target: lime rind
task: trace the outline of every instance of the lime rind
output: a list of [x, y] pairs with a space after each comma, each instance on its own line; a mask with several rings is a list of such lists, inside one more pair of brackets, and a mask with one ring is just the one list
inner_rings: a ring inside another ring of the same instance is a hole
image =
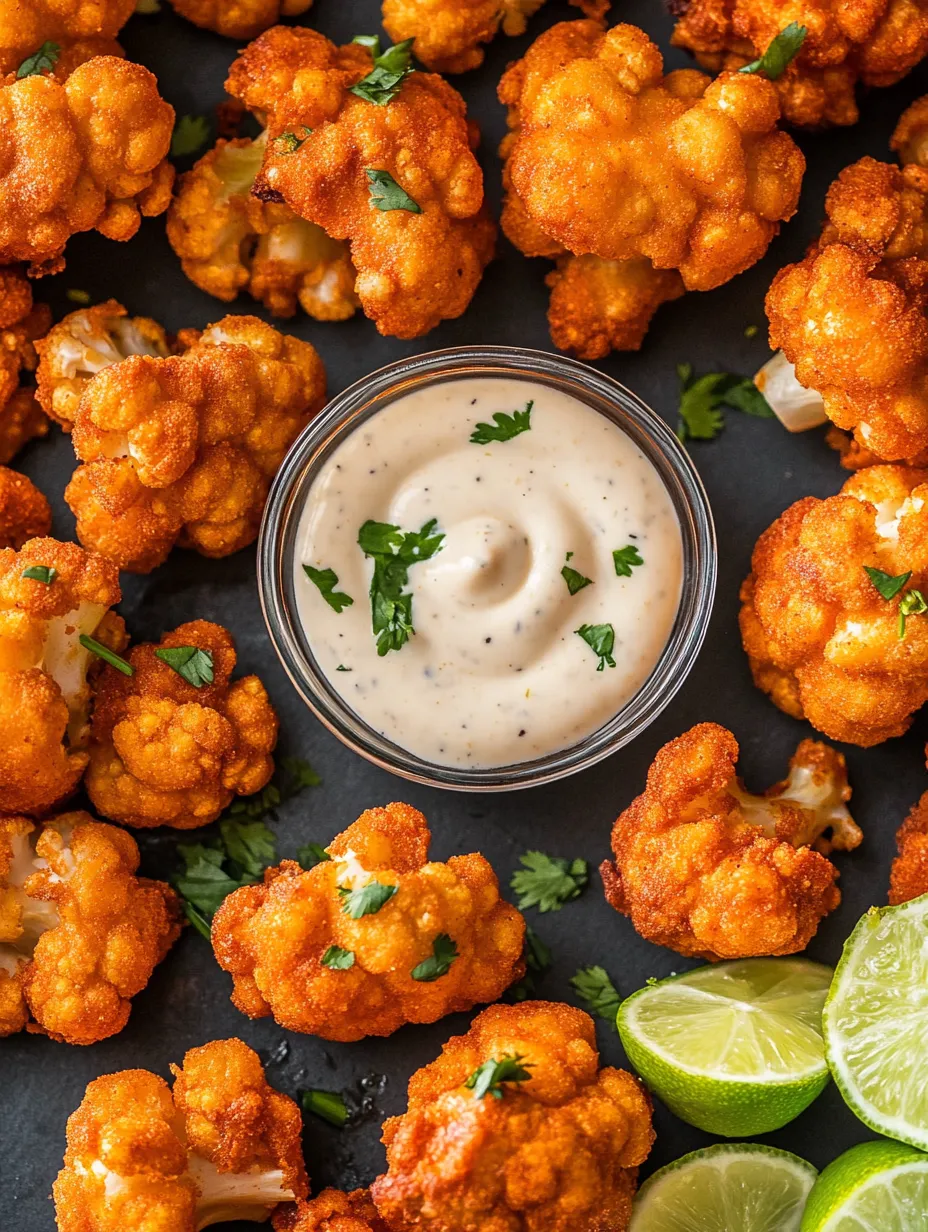
[[823, 1023], [827, 1062], [842, 1096], [858, 1118], [875, 1131], [924, 1150], [928, 1148], [928, 1069], [925, 1064], [925, 1047], [928, 1036], [928, 894], [897, 906], [870, 910], [859, 922], [846, 943], [824, 1008]]
[[902, 1143], [883, 1139], [860, 1144], [845, 1152], [822, 1172], [809, 1195], [799, 1232], [908, 1232], [928, 1227], [928, 1155]]

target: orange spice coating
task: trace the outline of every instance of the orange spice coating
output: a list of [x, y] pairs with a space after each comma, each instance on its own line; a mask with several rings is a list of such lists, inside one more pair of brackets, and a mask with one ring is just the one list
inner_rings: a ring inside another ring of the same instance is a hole
[[[412, 339], [465, 312], [494, 249], [495, 229], [484, 204], [482, 172], [471, 150], [472, 132], [461, 95], [439, 77], [418, 71], [409, 75], [391, 102], [380, 107], [349, 92], [373, 67], [369, 50], [356, 44], [340, 48], [311, 29], [276, 27], [255, 40], [233, 64], [225, 88], [269, 125], [268, 155], [254, 190], [261, 199], [285, 203], [305, 220], [321, 227], [332, 240], [347, 241], [357, 277], [355, 289], [364, 310], [382, 334]], [[419, 207], [419, 211], [373, 208], [368, 171], [386, 171]], [[286, 131], [302, 142], [294, 151], [274, 139]]]
[[48, 40], [62, 47], [63, 57], [67, 57], [70, 45], [78, 42], [103, 44], [111, 42], [135, 10], [136, 0], [5, 0], [0, 7], [0, 74], [15, 73], [23, 61], [38, 50]]
[[893, 863], [891, 870], [889, 904], [899, 904], [928, 893], [928, 792], [925, 792], [913, 807], [896, 836], [898, 854]]
[[18, 551], [30, 539], [47, 535], [51, 527], [51, 509], [45, 497], [26, 476], [0, 465], [0, 548], [12, 548]]
[[51, 324], [51, 312], [45, 304], [34, 305], [30, 283], [19, 269], [0, 267], [0, 465], [9, 462], [27, 441], [47, 433], [48, 423], [37, 404], [32, 389], [20, 385], [22, 374], [36, 370], [37, 361], [35, 341], [45, 335]]
[[759, 537], [752, 559], [752, 572], [742, 587], [741, 632], [755, 682], [784, 712], [807, 720], [828, 737], [868, 747], [907, 731], [915, 712], [928, 700], [928, 620], [916, 615], [907, 619], [904, 638], [899, 636], [899, 596], [886, 602], [865, 573], [865, 565], [896, 576], [911, 571], [908, 587], [928, 590], [928, 471], [881, 465], [863, 469], [848, 479], [838, 495], [823, 500], [811, 497], [796, 502]]
[[274, 1232], [390, 1232], [380, 1218], [369, 1196], [369, 1191], [359, 1189], [348, 1194], [328, 1187], [310, 1202], [301, 1202], [294, 1206], [282, 1207], [273, 1217]]
[[[233, 1003], [252, 1018], [272, 1014], [281, 1027], [348, 1042], [370, 1035], [387, 1036], [408, 1022], [426, 1022], [494, 1000], [523, 974], [524, 921], [516, 908], [500, 900], [498, 881], [489, 863], [479, 853], [453, 857], [446, 863], [428, 862], [429, 829], [423, 815], [407, 805], [395, 803], [368, 811], [327, 846], [332, 858], [306, 872], [293, 860], [266, 871], [263, 884], [238, 889], [223, 901], [212, 922], [212, 940], [218, 963], [234, 977]], [[355, 920], [345, 913], [340, 887], [358, 889], [373, 881], [399, 888], [378, 911]], [[441, 934], [451, 937], [459, 953], [446, 973], [428, 983], [413, 979], [412, 970], [432, 955], [435, 938]], [[347, 970], [331, 970], [320, 961], [332, 945], [353, 952], [354, 964]]]
[[[647, 1157], [653, 1140], [650, 1099], [637, 1079], [616, 1068], [600, 1068], [592, 1018], [574, 1007], [546, 1002], [526, 1002], [517, 1006], [494, 1005], [476, 1017], [467, 1034], [449, 1039], [438, 1059], [416, 1072], [410, 1081], [408, 1111], [385, 1122], [383, 1134], [389, 1170], [371, 1186], [371, 1196], [388, 1229], [401, 1232], [566, 1232], [622, 1232], [627, 1227], [639, 1164]], [[503, 1086], [501, 1098], [477, 1098], [464, 1084], [481, 1065], [517, 1054], [530, 1066], [530, 1080]]]
[[[192, 621], [163, 636], [160, 643], [134, 646], [128, 657], [135, 674], [130, 677], [107, 665], [97, 683], [85, 787], [98, 812], [111, 819], [140, 829], [165, 824], [182, 830], [212, 823], [236, 795], [250, 795], [264, 787], [273, 773], [272, 753], [276, 743], [279, 722], [262, 683], [255, 675], [230, 682], [237, 658], [231, 636], [223, 627], [204, 621]], [[213, 681], [196, 688], [155, 654], [159, 648], [190, 646], [207, 651], [212, 655]]]
[[168, 207], [174, 173], [167, 159], [175, 112], [158, 94], [157, 80], [147, 69], [112, 56], [100, 56], [80, 64], [62, 84], [50, 76], [8, 77], [0, 86], [0, 264], [29, 260], [33, 277], [63, 269], [65, 244], [72, 234], [93, 229], [114, 240], [129, 240], [137, 231], [142, 217], [160, 214]]
[[76, 471], [64, 495], [76, 517], [78, 538], [130, 571], [145, 573], [162, 563], [176, 543], [211, 557], [226, 556], [255, 540], [270, 483], [291, 442], [325, 400], [325, 375], [321, 359], [310, 344], [280, 333], [252, 316], [226, 317], [201, 334], [184, 330], [179, 340], [188, 350], [166, 359], [137, 354], [103, 368], [85, 387], [75, 412], [72, 441], [82, 464]]
[[296, 16], [307, 12], [312, 6], [313, 0], [171, 0], [172, 7], [182, 16], [197, 26], [212, 30], [221, 35], [237, 39], [252, 39], [282, 18]]
[[183, 1068], [171, 1066], [175, 1079], [173, 1094], [164, 1080], [145, 1070], [127, 1070], [99, 1078], [88, 1085], [81, 1105], [68, 1120], [65, 1162], [53, 1186], [59, 1232], [119, 1232], [129, 1229], [163, 1232], [194, 1232], [217, 1222], [239, 1219], [258, 1222], [268, 1219], [279, 1203], [306, 1197], [309, 1188], [301, 1151], [301, 1116], [295, 1102], [268, 1086], [258, 1055], [238, 1039], [209, 1043], [186, 1053]]
[[[0, 813], [42, 815], [76, 790], [88, 761], [86, 749], [91, 692], [87, 676], [99, 670], [99, 661], [79, 645], [79, 636], [84, 633], [118, 651], [126, 642], [122, 619], [107, 610], [121, 599], [117, 570], [111, 562], [78, 546], [46, 537], [29, 540], [20, 551], [0, 548], [0, 727], [6, 735], [0, 745]], [[22, 575], [34, 565], [56, 571], [49, 583]]]
[[711, 71], [736, 70], [759, 57], [791, 20], [806, 28], [807, 35], [798, 55], [775, 83], [785, 121], [795, 125], [811, 127], [855, 124], [859, 117], [854, 88], [858, 82], [866, 86], [889, 86], [904, 76], [928, 53], [928, 3], [924, 0], [793, 0], [786, 6], [779, 0], [684, 0], [674, 8], [683, 14], [674, 30], [671, 42], [694, 53], [698, 63]]
[[[843, 755], [813, 740], [802, 742], [791, 760], [789, 777], [759, 797], [746, 793], [736, 772], [739, 748], [733, 735], [718, 725], [704, 722], [661, 748], [649, 770], [646, 790], [617, 818], [612, 834], [613, 861], [601, 866], [608, 902], [630, 919], [641, 937], [686, 955], [714, 960], [797, 953], [805, 948], [822, 918], [840, 904], [836, 870], [822, 852], [856, 847], [863, 838], [844, 805], [850, 794]], [[831, 828], [830, 842], [821, 836]]]
[[180, 935], [180, 902], [167, 883], [136, 877], [140, 856], [135, 840], [122, 829], [97, 822], [86, 811], [60, 815], [36, 827], [24, 817], [0, 818], [0, 1036], [26, 1027], [70, 1044], [92, 1044], [121, 1031], [129, 1017], [132, 998], [146, 986], [154, 969]]
[[624, 23], [605, 33], [599, 23], [583, 21], [557, 24], [535, 42], [543, 77], [530, 63], [510, 69], [500, 86], [501, 99], [516, 109], [516, 138], [507, 149], [509, 184], [529, 219], [543, 234], [577, 255], [590, 253], [614, 261], [646, 256], [658, 269], [679, 270], [687, 289], [705, 290], [717, 287], [761, 259], [782, 222], [795, 213], [805, 161], [792, 139], [778, 129], [779, 105], [773, 84], [758, 75], [724, 74], [714, 82], [689, 69], [664, 76], [661, 53], [642, 30]]

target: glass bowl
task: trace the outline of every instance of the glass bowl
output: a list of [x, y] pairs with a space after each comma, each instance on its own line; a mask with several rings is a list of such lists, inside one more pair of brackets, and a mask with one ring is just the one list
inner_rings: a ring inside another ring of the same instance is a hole
[[[469, 791], [509, 790], [548, 783], [591, 766], [630, 742], [662, 712], [683, 684], [703, 641], [711, 613], [716, 581], [717, 557], [713, 521], [706, 494], [691, 460], [667, 425], [638, 397], [616, 381], [579, 362], [544, 352], [499, 346], [450, 348], [395, 362], [359, 380], [334, 398], [295, 441], [276, 475], [266, 506], [258, 543], [258, 580], [260, 601], [272, 643], [294, 687], [319, 720], [349, 747], [375, 764], [405, 778], [436, 787]], [[306, 495], [325, 461], [346, 437], [387, 404], [414, 389], [456, 379], [494, 376], [540, 382], [571, 395], [619, 425], [656, 468], [667, 490], [680, 523], [683, 557], [680, 605], [668, 640], [649, 678], [615, 716], [581, 741], [551, 754], [510, 765], [486, 768], [449, 766], [433, 763], [401, 747], [365, 723], [333, 688], [316, 663], [299, 620], [294, 584], [294, 558], [298, 523]]]

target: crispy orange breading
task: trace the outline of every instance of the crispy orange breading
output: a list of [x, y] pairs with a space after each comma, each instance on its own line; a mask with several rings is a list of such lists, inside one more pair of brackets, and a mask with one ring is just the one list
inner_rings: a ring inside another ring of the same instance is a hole
[[648, 773], [646, 790], [618, 817], [612, 832], [613, 859], [600, 867], [609, 903], [630, 918], [641, 937], [686, 955], [714, 960], [797, 953], [806, 947], [823, 917], [838, 906], [837, 869], [824, 857], [831, 849], [849, 850], [863, 839], [845, 805], [850, 796], [844, 756], [824, 744], [803, 740], [791, 760], [789, 776], [759, 797], [746, 792], [736, 772], [739, 748], [733, 734], [716, 724], [702, 723], [666, 745], [658, 753]]
[[65, 244], [72, 234], [93, 229], [114, 240], [129, 240], [138, 230], [142, 216], [160, 215], [168, 206], [174, 173], [167, 159], [175, 112], [158, 94], [157, 80], [147, 69], [112, 56], [100, 56], [80, 64], [62, 84], [50, 76], [9, 77], [0, 86], [0, 264], [29, 260], [33, 277], [63, 269]]
[[164, 1080], [145, 1070], [126, 1070], [91, 1081], [80, 1106], [67, 1122], [67, 1153], [53, 1188], [59, 1232], [149, 1232], [196, 1232], [213, 1224], [240, 1219], [258, 1224], [268, 1219], [279, 1204], [307, 1196], [308, 1183], [301, 1151], [301, 1115], [294, 1101], [269, 1087], [258, 1055], [237, 1038], [210, 1043], [186, 1052], [183, 1068], [171, 1066], [175, 1079], [173, 1094]]
[[181, 15], [197, 26], [212, 30], [227, 37], [239, 39], [252, 39], [284, 17], [291, 17], [306, 13], [312, 6], [313, 0], [171, 0], [172, 7]]
[[[546, 1002], [527, 1002], [517, 1006], [494, 1005], [479, 1015], [465, 1035], [450, 1038], [438, 1059], [412, 1075], [407, 1113], [387, 1120], [383, 1133], [389, 1170], [372, 1184], [371, 1197], [389, 1228], [421, 1232], [470, 1232], [474, 1229], [528, 1232], [619, 1232], [627, 1227], [638, 1170], [653, 1142], [650, 1099], [637, 1079], [620, 1069], [600, 1068], [592, 1018], [574, 1007]], [[499, 1099], [488, 1093], [480, 1099], [466, 1084], [481, 1066], [516, 1055], [529, 1070], [529, 1080], [504, 1084]]]
[[[97, 683], [85, 787], [100, 814], [135, 828], [168, 825], [183, 830], [212, 823], [236, 795], [250, 795], [264, 787], [273, 773], [272, 753], [277, 740], [278, 720], [262, 683], [255, 675], [230, 682], [237, 659], [232, 638], [223, 627], [204, 621], [192, 621], [163, 636], [159, 644], [138, 644], [128, 656], [135, 673], [130, 677], [107, 665]], [[196, 688], [156, 655], [159, 649], [194, 646], [212, 656], [213, 681]]]
[[519, 207], [540, 232], [576, 255], [593, 254], [610, 261], [646, 257], [658, 270], [678, 270], [687, 289], [705, 290], [717, 287], [761, 259], [781, 222], [795, 213], [805, 161], [792, 139], [778, 129], [779, 109], [775, 87], [762, 76], [726, 73], [714, 81], [689, 69], [664, 76], [661, 53], [642, 30], [623, 23], [606, 32], [598, 22], [580, 21], [559, 24], [541, 35], [524, 60], [509, 70], [500, 85], [500, 98], [510, 106], [514, 138], [506, 146], [508, 182]]
[[47, 434], [48, 423], [37, 404], [32, 390], [20, 385], [21, 373], [34, 371], [37, 364], [35, 341], [45, 335], [51, 324], [51, 313], [46, 305], [34, 305], [30, 283], [17, 268], [0, 268], [0, 464], [8, 463], [29, 439]]
[[123, 829], [99, 823], [84, 811], [61, 815], [36, 827], [24, 817], [0, 819], [0, 1036], [26, 1026], [70, 1044], [92, 1044], [121, 1031], [129, 1018], [132, 998], [146, 986], [154, 969], [180, 934], [180, 901], [166, 883], [136, 877], [140, 857], [136, 842]]
[[51, 527], [51, 509], [45, 497], [26, 476], [0, 465], [0, 548], [12, 548], [18, 551], [27, 540], [47, 535]]
[[245, 290], [278, 317], [291, 317], [299, 306], [317, 320], [346, 320], [360, 307], [354, 288], [356, 275], [345, 244], [329, 238], [321, 228], [301, 218], [284, 204], [261, 201], [250, 193], [265, 155], [265, 136], [257, 140], [242, 138], [219, 142], [180, 179], [167, 219], [167, 235], [187, 277], [204, 291], [228, 302], [234, 299], [240, 290]]
[[386, 1224], [380, 1219], [367, 1190], [356, 1190], [349, 1194], [328, 1187], [310, 1202], [299, 1202], [294, 1206], [282, 1207], [273, 1217], [274, 1232], [390, 1232]]
[[[408, 1022], [429, 1022], [495, 999], [525, 972], [522, 957], [525, 924], [517, 909], [500, 900], [498, 881], [489, 863], [479, 854], [452, 857], [447, 863], [428, 862], [429, 829], [423, 815], [407, 805], [395, 803], [368, 811], [327, 846], [331, 858], [306, 872], [293, 860], [266, 871], [263, 884], [236, 890], [223, 901], [212, 923], [212, 939], [217, 960], [234, 977], [233, 1003], [252, 1018], [272, 1015], [282, 1027], [341, 1041], [389, 1035]], [[345, 894], [375, 882], [397, 889], [380, 909], [356, 919], [346, 912]], [[432, 956], [436, 938], [444, 935], [458, 951], [447, 972], [428, 981], [414, 978], [412, 970]], [[332, 969], [321, 961], [333, 945], [355, 955], [350, 969]]]
[[47, 40], [62, 46], [63, 58], [67, 56], [71, 44], [82, 42], [103, 45], [112, 41], [135, 10], [136, 0], [5, 0], [0, 7], [0, 75], [16, 72], [23, 61], [38, 50]]
[[911, 614], [900, 637], [900, 607], [903, 591], [887, 602], [865, 572], [867, 566], [895, 576], [912, 572], [905, 588], [928, 592], [928, 471], [895, 466], [871, 466], [849, 477], [838, 495], [823, 500], [811, 497], [796, 502], [760, 536], [752, 557], [752, 572], [742, 587], [741, 632], [755, 682], [784, 712], [806, 720], [830, 738], [868, 747], [903, 733], [928, 697], [928, 619]]
[[202, 333], [181, 331], [184, 354], [161, 358], [139, 353], [103, 368], [84, 387], [74, 413], [72, 441], [81, 464], [64, 493], [77, 521], [78, 538], [130, 571], [144, 573], [162, 563], [176, 543], [214, 558], [235, 552], [255, 540], [270, 483], [291, 442], [325, 400], [325, 374], [321, 359], [310, 344], [282, 334], [252, 316], [228, 316]]
[[896, 836], [898, 855], [892, 865], [890, 883], [889, 904], [899, 904], [928, 893], [928, 792], [925, 792], [913, 807]]
[[[471, 149], [471, 134], [462, 97], [437, 75], [415, 72], [408, 76], [392, 101], [380, 107], [349, 92], [372, 68], [371, 52], [356, 43], [340, 49], [312, 29], [276, 27], [254, 41], [232, 66], [226, 89], [269, 124], [270, 137], [264, 166], [254, 190], [265, 201], [284, 202], [304, 220], [321, 227], [332, 240], [348, 242], [361, 306], [383, 334], [405, 338], [422, 336], [444, 319], [459, 317], [469, 304], [494, 247], [495, 227], [485, 208], [482, 173]], [[419, 208], [375, 209], [369, 173], [387, 172]]]
[[674, 8], [683, 15], [675, 27], [671, 43], [692, 51], [700, 64], [711, 71], [736, 70], [759, 57], [791, 20], [807, 28], [807, 35], [798, 55], [775, 83], [784, 118], [791, 124], [811, 127], [855, 124], [859, 117], [854, 86], [889, 86], [904, 76], [928, 53], [928, 4], [923, 0], [794, 0], [786, 7], [781, 0], [684, 0]]
[[[431, 70], [441, 73], [460, 73], [480, 66], [485, 56], [483, 44], [490, 42], [500, 30], [509, 37], [524, 35], [528, 18], [541, 8], [546, 0], [383, 0], [383, 24], [394, 43], [411, 38], [415, 40], [413, 50], [418, 60]], [[571, 4], [580, 9], [590, 18], [602, 18], [609, 9], [611, 0], [570, 0]]]
[[[112, 563], [73, 544], [40, 537], [27, 542], [21, 550], [0, 549], [0, 728], [5, 734], [0, 746], [0, 813], [41, 815], [75, 791], [89, 759], [86, 749], [91, 692], [87, 670], [97, 670], [100, 662], [78, 643], [84, 633], [118, 651], [126, 642], [122, 620], [107, 610], [120, 600], [117, 569]], [[23, 576], [27, 569], [50, 570], [49, 581]]]

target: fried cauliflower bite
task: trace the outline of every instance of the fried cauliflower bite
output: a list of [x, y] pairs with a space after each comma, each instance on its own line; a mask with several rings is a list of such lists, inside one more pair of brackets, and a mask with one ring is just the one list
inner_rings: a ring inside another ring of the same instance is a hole
[[[273, 773], [272, 753], [276, 743], [279, 722], [262, 683], [255, 675], [230, 682], [237, 659], [232, 638], [224, 628], [206, 621], [192, 621], [163, 636], [160, 643], [136, 645], [127, 656], [134, 673], [130, 676], [108, 665], [101, 672], [96, 690], [85, 787], [98, 812], [111, 819], [140, 829], [164, 824], [181, 830], [212, 823], [236, 795], [250, 795], [264, 787]], [[157, 655], [160, 650], [191, 646], [210, 654], [213, 680], [195, 687]]]
[[63, 269], [63, 250], [71, 234], [94, 229], [113, 240], [128, 240], [137, 232], [142, 216], [162, 214], [169, 204], [174, 173], [167, 158], [174, 122], [174, 110], [159, 97], [156, 77], [143, 67], [112, 56], [100, 56], [79, 65], [62, 84], [50, 76], [9, 77], [0, 86], [0, 264], [29, 260], [33, 277]]
[[[306, 871], [290, 860], [266, 871], [263, 883], [235, 891], [224, 900], [213, 920], [212, 941], [217, 960], [234, 978], [233, 1004], [253, 1018], [271, 1015], [284, 1028], [342, 1042], [391, 1034], [407, 1022], [425, 1023], [494, 999], [523, 975], [524, 920], [515, 908], [500, 900], [498, 881], [489, 863], [479, 854], [454, 856], [446, 863], [428, 862], [430, 834], [425, 818], [411, 806], [395, 803], [369, 810], [327, 846], [331, 858]], [[374, 883], [396, 888], [387, 901], [355, 919], [348, 895]], [[442, 947], [441, 937], [457, 954], [442, 973], [412, 973]], [[323, 960], [333, 946], [353, 954], [349, 968], [328, 967]]]
[[111, 42], [135, 10], [136, 0], [5, 0], [0, 9], [0, 74], [15, 73], [23, 61], [36, 52], [47, 40], [58, 44], [66, 57], [71, 45], [81, 44], [99, 47]]
[[51, 527], [51, 509], [45, 497], [27, 477], [0, 465], [0, 549], [12, 548], [17, 551], [30, 539], [47, 535]]
[[[473, 154], [463, 98], [436, 75], [412, 72], [389, 103], [379, 106], [349, 92], [372, 68], [371, 52], [357, 44], [340, 48], [309, 28], [275, 27], [252, 43], [232, 66], [225, 88], [269, 125], [267, 156], [253, 191], [263, 200], [284, 203], [304, 220], [320, 227], [333, 240], [347, 243], [357, 276], [354, 288], [363, 309], [382, 334], [410, 340], [465, 312], [494, 249], [495, 229], [484, 204], [483, 175]], [[408, 208], [375, 209], [369, 173], [380, 171], [389, 175], [418, 207], [417, 213]], [[293, 140], [279, 140], [287, 132]]]
[[648, 773], [646, 790], [618, 817], [612, 832], [613, 861], [600, 866], [608, 902], [630, 920], [641, 937], [687, 956], [715, 960], [798, 953], [806, 947], [822, 918], [838, 906], [837, 871], [825, 856], [831, 849], [852, 850], [863, 838], [845, 806], [850, 796], [844, 757], [826, 745], [807, 740], [798, 745], [787, 778], [760, 797], [747, 792], [736, 772], [739, 746], [732, 733], [714, 723], [702, 723], [661, 748]]
[[[0, 728], [5, 734], [0, 746], [0, 814], [41, 815], [75, 791], [86, 767], [91, 689], [87, 671], [96, 672], [100, 662], [78, 642], [83, 633], [118, 651], [126, 642], [122, 619], [107, 610], [120, 599], [117, 568], [105, 559], [78, 546], [46, 537], [29, 540], [20, 551], [0, 548]], [[41, 577], [23, 575], [37, 569]]]
[[[742, 586], [741, 633], [756, 685], [781, 709], [796, 718], [804, 718], [830, 738], [868, 747], [907, 731], [914, 714], [928, 698], [928, 621], [911, 614], [900, 637], [900, 605], [906, 591], [928, 591], [928, 471], [892, 466], [872, 466], [849, 477], [838, 495], [823, 500], [809, 497], [795, 503], [761, 535], [754, 550], [751, 574]], [[864, 570], [869, 567], [896, 577], [912, 572], [901, 591], [887, 602]]]
[[35, 342], [46, 333], [51, 324], [51, 314], [47, 305], [34, 305], [30, 283], [17, 268], [0, 268], [0, 464], [8, 463], [29, 439], [47, 434], [48, 423], [36, 402], [33, 390], [20, 384], [22, 373], [35, 371], [37, 361]]
[[926, 792], [912, 809], [896, 836], [898, 855], [892, 865], [890, 882], [889, 903], [893, 905], [905, 902], [928, 893], [928, 792]]
[[329, 1188], [310, 1201], [280, 1208], [273, 1218], [274, 1232], [390, 1232], [386, 1224], [380, 1219], [367, 1190], [356, 1190], [349, 1194]]
[[70, 1044], [92, 1044], [119, 1032], [128, 1021], [132, 997], [141, 991], [180, 933], [180, 902], [167, 883], [136, 877], [140, 855], [135, 841], [124, 830], [94, 821], [87, 812], [73, 812], [36, 825], [21, 817], [0, 819], [0, 1035], [7, 1035], [25, 1026]]
[[921, 0], [793, 0], [786, 6], [779, 0], [684, 0], [673, 8], [682, 15], [675, 28], [671, 42], [692, 52], [700, 65], [712, 71], [737, 70], [761, 55], [791, 20], [806, 28], [807, 34], [798, 55], [775, 83], [784, 119], [791, 124], [809, 127], [855, 124], [859, 117], [854, 86], [889, 86], [903, 77], [928, 53], [928, 4]]
[[145, 1070], [128, 1070], [98, 1078], [88, 1085], [82, 1103], [68, 1120], [65, 1162], [52, 1188], [59, 1232], [119, 1232], [124, 1229], [152, 1232], [195, 1232], [219, 1222], [238, 1220], [257, 1223], [267, 1221], [279, 1204], [307, 1196], [308, 1184], [301, 1149], [301, 1115], [294, 1101], [269, 1087], [258, 1055], [237, 1038], [210, 1043], [187, 1052], [182, 1068], [171, 1066], [175, 1079], [173, 1093], [161, 1078]]
[[[593, 254], [607, 260], [646, 258], [659, 270], [678, 270], [688, 290], [715, 288], [761, 259], [782, 222], [794, 214], [806, 161], [790, 136], [778, 130], [779, 108], [774, 85], [759, 75], [724, 73], [715, 82], [690, 69], [664, 75], [661, 53], [642, 30], [623, 23], [606, 32], [595, 21], [560, 23], [539, 37], [525, 67], [513, 66], [500, 85], [500, 97], [514, 109], [515, 137], [506, 147], [508, 182], [520, 208], [540, 232], [575, 255]], [[534, 71], [533, 56], [547, 72]]]
[[[386, 1120], [383, 1132], [389, 1170], [370, 1187], [373, 1200], [388, 1228], [400, 1232], [554, 1232], [622, 1232], [628, 1224], [639, 1164], [647, 1157], [653, 1140], [650, 1099], [637, 1079], [616, 1068], [600, 1068], [592, 1018], [574, 1007], [546, 1002], [526, 1002], [516, 1006], [495, 1005], [478, 1015], [467, 1034], [449, 1039], [438, 1059], [416, 1072], [410, 1080], [407, 1113]], [[479, 1068], [515, 1056], [530, 1075], [525, 1081], [510, 1081], [483, 1096], [466, 1084]]]
[[312, 6], [314, 0], [170, 0], [175, 11], [199, 27], [209, 29], [223, 36], [239, 39], [252, 39], [285, 17], [297, 16], [307, 12]]
[[164, 358], [138, 353], [102, 368], [83, 388], [76, 408], [71, 398], [63, 413], [74, 410], [72, 441], [81, 464], [75, 472], [64, 494], [77, 520], [78, 538], [131, 572], [147, 573], [164, 561], [176, 543], [210, 557], [223, 557], [255, 540], [270, 483], [291, 442], [325, 401], [325, 374], [321, 359], [310, 344], [282, 334], [252, 316], [229, 316], [201, 333], [183, 330], [178, 339], [185, 353]]
[[265, 157], [266, 133], [258, 139], [221, 140], [180, 179], [167, 219], [167, 235], [187, 277], [203, 291], [229, 302], [243, 289], [278, 317], [291, 317], [300, 305], [306, 313], [317, 320], [332, 321], [350, 319], [360, 304], [354, 289], [356, 275], [345, 244], [332, 239], [320, 227], [301, 218], [284, 204], [261, 201], [250, 193]]

